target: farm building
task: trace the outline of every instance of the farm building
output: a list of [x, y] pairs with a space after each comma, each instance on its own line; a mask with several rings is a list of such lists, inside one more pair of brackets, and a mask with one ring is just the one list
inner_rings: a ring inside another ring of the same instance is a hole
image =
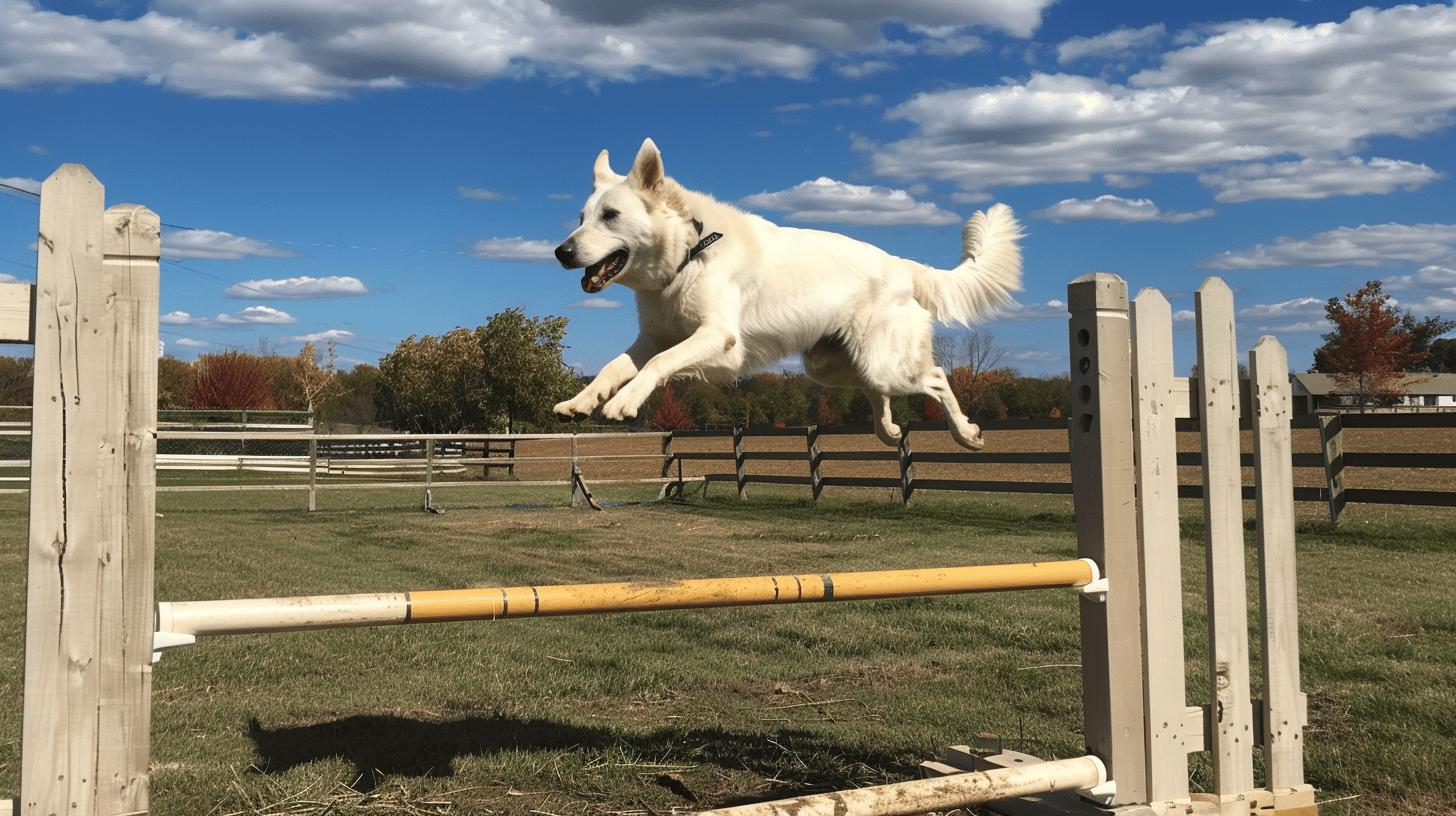
[[[1356, 405], [1359, 401], [1353, 389], [1339, 384], [1333, 375], [1320, 373], [1298, 373], [1291, 375], [1291, 391], [1296, 415], [1314, 413], [1317, 409]], [[1405, 395], [1394, 405], [1399, 408], [1422, 409], [1456, 409], [1456, 373], [1410, 373], [1401, 378], [1399, 389]]]

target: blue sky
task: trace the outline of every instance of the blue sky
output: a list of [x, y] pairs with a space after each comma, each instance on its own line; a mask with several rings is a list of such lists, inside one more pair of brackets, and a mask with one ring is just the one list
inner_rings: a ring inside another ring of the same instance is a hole
[[[545, 253], [574, 226], [596, 152], [606, 146], [622, 171], [643, 137], [652, 136], [677, 180], [785, 223], [843, 231], [907, 257], [946, 267], [958, 260], [960, 221], [992, 200], [1011, 203], [1028, 227], [1023, 305], [988, 322], [1011, 365], [1036, 374], [1065, 368], [1064, 284], [1086, 271], [1117, 271], [1136, 288], [1158, 285], [1181, 311], [1204, 276], [1222, 274], [1238, 294], [1241, 346], [1275, 332], [1304, 368], [1321, 331], [1323, 300], [1379, 278], [1414, 311], [1456, 317], [1456, 161], [1456, 10], [1450, 5], [1371, 7], [1330, 1], [1197, 4], [916, 0], [891, 4], [816, 0], [704, 0], [679, 7], [656, 0], [336, 3], [319, 0], [169, 0], [148, 4], [0, 1], [0, 183], [29, 189], [63, 161], [86, 163], [108, 188], [108, 200], [145, 202], [167, 222], [162, 301], [167, 352], [184, 358], [227, 347], [256, 348], [261, 337], [291, 353], [305, 337], [338, 337], [345, 362], [372, 361], [410, 333], [437, 334], [513, 305], [570, 317], [568, 361], [590, 373], [621, 350], [635, 334], [630, 292], [613, 286], [591, 301]], [[0, 273], [33, 277], [34, 199], [5, 191], [0, 202]], [[1186, 322], [1178, 361], [1186, 368], [1193, 343]]]

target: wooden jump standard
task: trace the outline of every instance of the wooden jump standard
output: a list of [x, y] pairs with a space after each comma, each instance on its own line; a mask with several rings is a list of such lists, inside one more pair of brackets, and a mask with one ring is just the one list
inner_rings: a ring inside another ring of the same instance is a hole
[[[1301, 758], [1306, 705], [1299, 681], [1287, 359], [1276, 340], [1263, 337], [1250, 354], [1259, 584], [1263, 662], [1261, 701], [1251, 692], [1240, 467], [1240, 406], [1232, 295], [1218, 279], [1207, 280], [1196, 295], [1199, 388], [1172, 375], [1172, 309], [1158, 292], [1145, 289], [1130, 306], [1122, 279], [1102, 274], [1083, 277], [1068, 286], [1072, 394], [1068, 425], [1079, 560], [1003, 566], [712, 579], [671, 583], [499, 588], [352, 596], [153, 604], [159, 217], [142, 206], [119, 205], [103, 212], [103, 188], [82, 165], [63, 165], [42, 186], [36, 284], [0, 284], [0, 341], [35, 344], [21, 796], [10, 805], [25, 816], [135, 816], [149, 812], [151, 669], [155, 651], [209, 634], [556, 614], [862, 599], [1048, 587], [1079, 587], [1085, 757], [1047, 762], [1012, 752], [982, 758], [956, 746], [924, 769], [935, 778], [722, 810], [735, 816], [888, 816], [987, 804], [1006, 814], [1309, 816], [1316, 812]], [[1190, 398], [1200, 404], [1209, 634], [1207, 706], [1187, 704], [1175, 419], [1189, 415]], [[1190, 794], [1187, 754], [1207, 750], [1213, 759], [1209, 793]], [[1256, 746], [1265, 758], [1262, 786], [1253, 773]]]

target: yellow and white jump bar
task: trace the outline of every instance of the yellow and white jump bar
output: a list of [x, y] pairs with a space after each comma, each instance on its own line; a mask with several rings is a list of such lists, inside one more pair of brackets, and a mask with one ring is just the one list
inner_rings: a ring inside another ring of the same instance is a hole
[[489, 620], [663, 610], [865, 600], [1052, 588], [1077, 588], [1106, 591], [1097, 567], [1090, 559], [1013, 564], [835, 573], [817, 573], [670, 581], [504, 587], [343, 595], [157, 603], [157, 649], [190, 642], [197, 636], [204, 636], [476, 620]]

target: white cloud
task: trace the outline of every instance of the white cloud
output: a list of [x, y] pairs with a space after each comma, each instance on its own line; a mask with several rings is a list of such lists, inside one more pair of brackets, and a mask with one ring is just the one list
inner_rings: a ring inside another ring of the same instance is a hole
[[37, 194], [40, 193], [42, 182], [33, 178], [23, 177], [5, 177], [0, 179], [0, 183], [10, 187], [18, 188], [26, 192]]
[[294, 257], [296, 253], [262, 240], [235, 235], [227, 232], [207, 229], [172, 230], [163, 234], [161, 252], [164, 257], [227, 260], [237, 260], [248, 256], [269, 257]]
[[45, 146], [37, 144], [29, 144], [26, 149], [30, 154], [40, 156], [47, 155], [49, 151]]
[[1014, 301], [1004, 307], [996, 314], [995, 319], [1017, 321], [1026, 320], [1055, 319], [1065, 319], [1068, 315], [1066, 303], [1060, 300], [1054, 299], [1041, 303], [1024, 304]]
[[213, 345], [210, 341], [188, 337], [175, 337], [172, 342], [179, 346], [190, 348], [196, 348], [207, 347]]
[[1096, 36], [1074, 36], [1057, 46], [1057, 60], [1062, 65], [1089, 58], [1102, 58], [1113, 59], [1123, 57], [1134, 51], [1149, 48], [1161, 42], [1166, 34], [1165, 26], [1159, 22], [1140, 28], [1120, 27]]
[[571, 304], [569, 308], [594, 309], [615, 309], [620, 308], [625, 305], [623, 302], [604, 297], [589, 297], [581, 301]]
[[1095, 174], [1185, 172], [1221, 167], [1229, 163], [1350, 155], [1380, 136], [1417, 137], [1448, 127], [1456, 110], [1456, 6], [1432, 5], [1357, 10], [1342, 22], [1304, 26], [1278, 19], [1232, 22], [1194, 32], [1192, 44], [1164, 53], [1157, 69], [1141, 71], [1122, 84], [1071, 74], [1033, 73], [1029, 78], [973, 87], [924, 92], [889, 110], [887, 117], [914, 127], [910, 136], [884, 144], [859, 143], [871, 152], [874, 171], [893, 178], [953, 180], [967, 189], [1058, 181], [1086, 181]]
[[253, 305], [234, 313], [221, 313], [211, 318], [195, 316], [185, 311], [177, 310], [162, 314], [159, 318], [160, 323], [166, 325], [185, 325], [209, 327], [259, 325], [284, 325], [296, 322], [296, 318], [284, 311], [261, 305]]
[[824, 61], [893, 51], [883, 29], [891, 24], [920, 32], [926, 39], [916, 48], [964, 49], [965, 27], [980, 26], [1027, 38], [1038, 26], [1049, 0], [909, 0], [899, 3], [826, 3], [821, 0], [711, 0], [685, 5], [656, 0], [603, 3], [592, 0], [500, 0], [487, 4], [462, 0], [414, 0], [346, 5], [319, 0], [259, 4], [232, 0], [163, 0], [139, 17], [100, 19], [43, 9], [29, 0], [10, 0], [0, 8], [0, 88], [137, 81], [204, 96], [310, 100], [421, 83], [461, 86], [538, 72], [560, 77], [625, 80], [654, 75], [703, 76], [743, 73], [809, 78]]
[[1222, 168], [1199, 174], [1198, 181], [1216, 192], [1215, 199], [1221, 202], [1240, 202], [1261, 199], [1318, 199], [1341, 195], [1387, 194], [1397, 189], [1413, 190], [1440, 178], [1443, 174], [1424, 164], [1377, 157], [1368, 159], [1352, 156], [1341, 159], [1323, 158], [1271, 163], [1250, 163]]
[[1181, 223], [1208, 217], [1214, 214], [1212, 208], [1189, 212], [1163, 211], [1152, 200], [1144, 198], [1130, 199], [1108, 194], [1089, 200], [1065, 199], [1032, 214], [1037, 217], [1058, 222], [1094, 220], [1112, 220], [1124, 223], [1152, 222]]
[[1314, 297], [1297, 297], [1284, 301], [1266, 304], [1257, 304], [1240, 308], [1237, 313], [1240, 331], [1282, 334], [1307, 333], [1328, 331], [1330, 327], [1325, 317], [1326, 300]]
[[1288, 267], [1338, 267], [1343, 266], [1372, 267], [1387, 266], [1399, 262], [1432, 263], [1456, 256], [1456, 224], [1387, 224], [1335, 228], [1306, 238], [1280, 237], [1270, 244], [1260, 244], [1245, 250], [1223, 252], [1199, 262], [1200, 266], [1219, 269], [1246, 269]]
[[456, 188], [460, 197], [468, 200], [503, 201], [513, 201], [518, 200], [516, 196], [485, 188], [461, 185]]
[[1386, 287], [1392, 290], [1420, 289], [1456, 292], [1456, 269], [1435, 265], [1428, 265], [1409, 275], [1393, 276], [1385, 280]]
[[857, 62], [834, 65], [834, 71], [844, 77], [851, 79], [858, 79], [893, 70], [897, 67], [893, 62], [881, 59], [874, 59]]
[[1121, 189], [1135, 189], [1145, 186], [1150, 180], [1148, 176], [1134, 174], [1112, 173], [1105, 173], [1102, 180], [1109, 186]]
[[907, 191], [884, 187], [857, 185], [821, 177], [781, 191], [759, 193], [745, 197], [741, 202], [744, 206], [755, 209], [784, 211], [788, 221], [802, 222], [871, 225], [944, 224], [960, 223], [960, 217], [929, 202], [919, 202]]
[[517, 235], [516, 237], [498, 237], [480, 240], [471, 246], [469, 253], [475, 257], [496, 260], [522, 262], [553, 261], [555, 245], [548, 241], [525, 239]]
[[29, 283], [30, 281], [21, 279], [8, 273], [0, 273], [0, 283]]
[[223, 293], [226, 297], [244, 299], [254, 298], [275, 299], [302, 299], [366, 295], [370, 291], [360, 279], [350, 276], [328, 276], [322, 277], [298, 276], [280, 279], [250, 279], [229, 286]]
[[294, 336], [285, 336], [279, 341], [285, 344], [304, 343], [310, 342], [315, 343], [330, 341], [346, 341], [354, 339], [356, 335], [351, 331], [340, 329], [329, 329], [321, 331]]

